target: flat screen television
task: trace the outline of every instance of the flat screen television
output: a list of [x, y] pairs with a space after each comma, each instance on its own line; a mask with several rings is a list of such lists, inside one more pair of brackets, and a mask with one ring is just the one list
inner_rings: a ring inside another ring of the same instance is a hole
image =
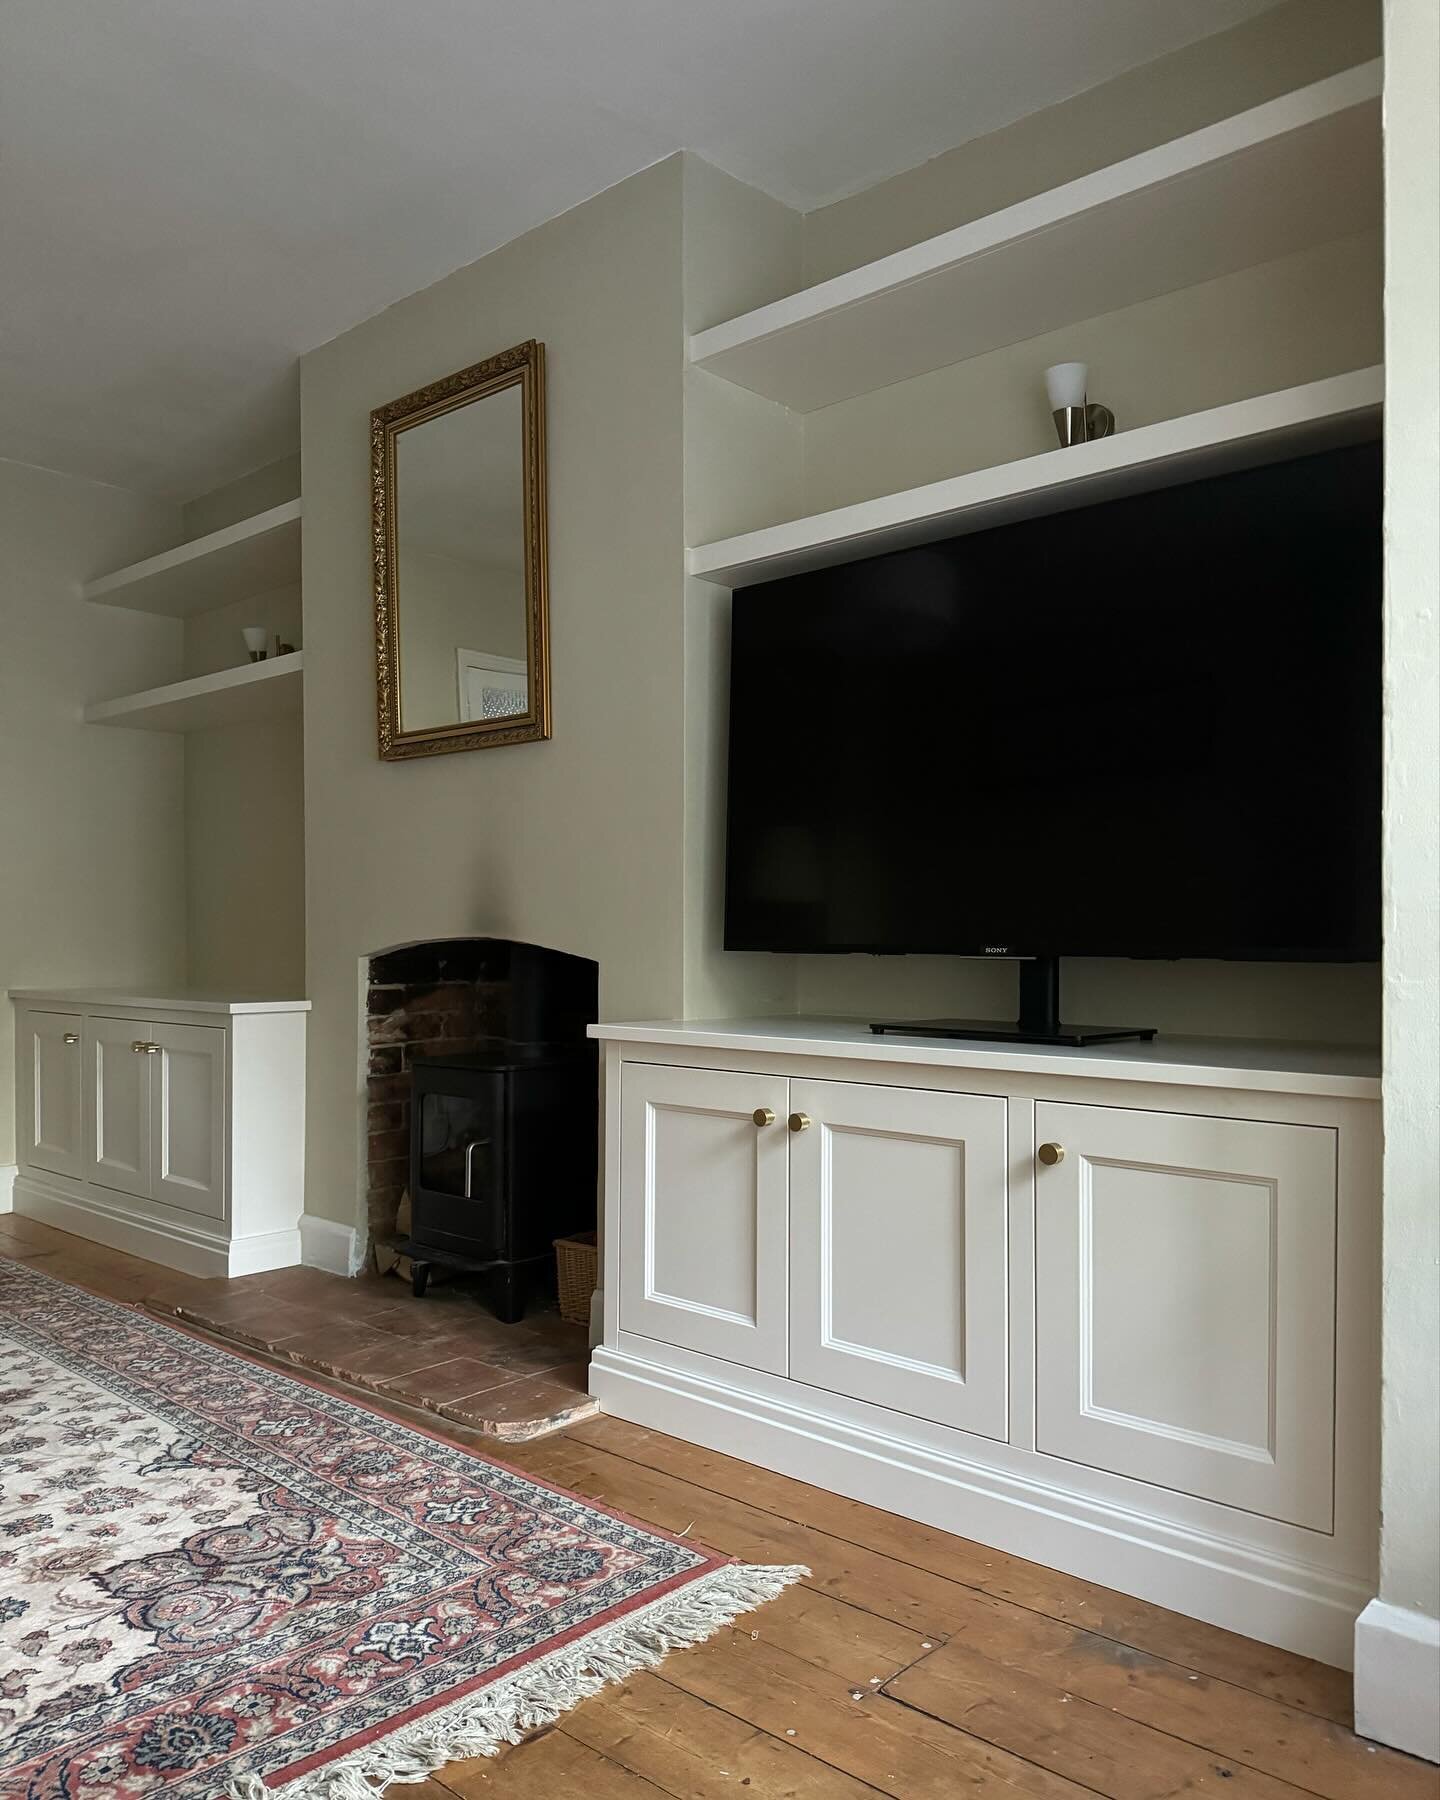
[[1341, 961], [1377, 959], [1380, 945], [1381, 471], [1379, 444], [1367, 443], [1128, 497], [751, 587], [734, 594], [730, 700], [725, 947], [745, 951]]

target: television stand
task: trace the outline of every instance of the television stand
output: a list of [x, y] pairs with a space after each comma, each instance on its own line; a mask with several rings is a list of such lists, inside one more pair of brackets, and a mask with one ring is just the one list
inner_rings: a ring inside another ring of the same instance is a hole
[[1060, 1022], [1060, 958], [1052, 956], [1021, 960], [1019, 966], [1019, 1013], [1015, 1024], [944, 1018], [871, 1022], [870, 1032], [1016, 1043], [1033, 1043], [1075, 1047], [1128, 1039], [1153, 1040], [1157, 1028], [1069, 1025]]

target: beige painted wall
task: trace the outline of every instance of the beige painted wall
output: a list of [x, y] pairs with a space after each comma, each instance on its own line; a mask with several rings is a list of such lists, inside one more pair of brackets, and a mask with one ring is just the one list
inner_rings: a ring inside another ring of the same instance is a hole
[[260, 625], [268, 629], [270, 654], [274, 654], [276, 637], [293, 646], [303, 647], [302, 587], [297, 584], [264, 591], [204, 613], [196, 614], [184, 622], [184, 672], [187, 677], [244, 665], [248, 660], [248, 650], [241, 632], [244, 626]]
[[1440, 687], [1440, 186], [1440, 37], [1435, 0], [1388, 0], [1385, 110], [1387, 135], [1387, 525], [1385, 920], [1384, 1249], [1381, 1598], [1392, 1605], [1440, 1619], [1440, 1152]]
[[185, 740], [185, 852], [189, 981], [197, 987], [245, 992], [258, 990], [299, 996], [305, 994], [303, 727], [298, 714], [188, 734]]
[[[1371, 965], [1237, 964], [1205, 961], [1163, 962], [1067, 958], [1063, 965], [1063, 1007], [1067, 1021], [1153, 1026], [1172, 1033], [1371, 1045], [1378, 1041], [1380, 1026], [1378, 971]], [[1016, 966], [942, 957], [798, 957], [798, 1012], [859, 1016], [1012, 1018], [1017, 1006]]]
[[[256, 720], [185, 737], [184, 825], [188, 970], [192, 985], [230, 990], [305, 994], [303, 727], [299, 717]], [[276, 638], [303, 648], [302, 590], [298, 583], [253, 595], [184, 621], [184, 672], [188, 677], [243, 665], [249, 656], [240, 630], [249, 624], [266, 627], [273, 655]], [[299, 492], [299, 455], [276, 463], [188, 503], [183, 510], [186, 538], [200, 536], [294, 498]]]
[[297, 452], [292, 456], [284, 458], [256, 470], [222, 487], [192, 498], [183, 507], [183, 538], [190, 541], [293, 499], [300, 494], [300, 458]]
[[816, 282], [932, 236], [1380, 54], [1380, 0], [1290, 0], [1237, 27], [1208, 37], [992, 134], [966, 142], [917, 168], [805, 216], [804, 281]]
[[1345, 239], [1085, 321], [809, 414], [805, 419], [805, 511], [818, 511], [1052, 450], [1056, 440], [1043, 385], [1043, 370], [1055, 361], [1088, 361], [1091, 396], [1112, 407], [1121, 432], [1382, 361], [1381, 252], [1378, 232]]
[[[357, 1223], [360, 1138], [359, 977], [363, 957], [403, 939], [480, 932], [517, 936], [599, 959], [604, 1016], [674, 1015], [682, 1001], [683, 748], [681, 158], [657, 165], [368, 321], [302, 360], [302, 411], [306, 657], [305, 765], [310, 998], [307, 1208]], [[368, 429], [371, 408], [532, 335], [547, 344], [554, 737], [547, 742], [385, 765], [376, 756], [370, 595]]]
[[3, 993], [13, 986], [97, 982], [174, 983], [185, 978], [185, 919], [182, 832], [184, 745], [175, 735], [83, 725], [80, 714], [85, 702], [174, 679], [180, 671], [180, 629], [176, 622], [126, 610], [86, 605], [77, 592], [81, 581], [165, 548], [180, 538], [179, 508], [116, 489], [0, 461], [0, 616], [4, 647], [0, 660], [0, 841], [6, 845], [6, 879], [0, 883], [0, 1166], [14, 1161], [13, 1012]]
[[[714, 584], [687, 578], [684, 584], [685, 676], [685, 816], [684, 1015], [695, 1017], [794, 1012], [797, 996], [794, 958], [723, 952], [723, 915], [730, 620], [729, 595]], [[759, 513], [777, 519], [803, 512], [802, 439], [799, 418], [703, 371], [685, 370], [684, 467], [685, 542], [719, 536]], [[800, 265], [800, 215], [692, 155], [684, 158], [683, 274], [685, 326], [690, 332], [747, 308], [795, 277]], [[781, 782], [773, 794], [756, 796], [756, 804], [784, 804]]]

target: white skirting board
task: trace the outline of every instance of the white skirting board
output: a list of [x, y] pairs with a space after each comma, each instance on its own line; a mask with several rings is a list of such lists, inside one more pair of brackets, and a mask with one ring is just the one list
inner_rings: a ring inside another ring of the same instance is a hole
[[96, 1196], [94, 1189], [73, 1191], [47, 1185], [32, 1171], [26, 1171], [14, 1185], [14, 1209], [23, 1215], [120, 1251], [196, 1276], [229, 1278], [294, 1266], [300, 1262], [301, 1243], [299, 1230], [280, 1230], [227, 1239], [208, 1229], [205, 1222], [177, 1214], [172, 1218], [139, 1218], [121, 1205], [111, 1206]]
[[14, 1186], [18, 1171], [18, 1165], [0, 1165], [0, 1214], [6, 1214], [13, 1211], [14, 1203]]
[[300, 1260], [305, 1266], [348, 1277], [357, 1273], [364, 1255], [363, 1245], [356, 1230], [321, 1216], [308, 1213], [302, 1213], [300, 1224], [301, 1253]]
[[1350, 1665], [1355, 1621], [1367, 1589], [1356, 1579], [1210, 1533], [1155, 1519], [1064, 1485], [1060, 1474], [1045, 1483], [882, 1434], [812, 1408], [823, 1398], [809, 1392], [805, 1411], [689, 1370], [663, 1366], [603, 1345], [591, 1357], [590, 1390], [607, 1413], [1119, 1590], [1201, 1619], [1343, 1667]]
[[1355, 1728], [1360, 1735], [1434, 1762], [1440, 1762], [1440, 1620], [1376, 1599], [1371, 1601], [1355, 1624]]

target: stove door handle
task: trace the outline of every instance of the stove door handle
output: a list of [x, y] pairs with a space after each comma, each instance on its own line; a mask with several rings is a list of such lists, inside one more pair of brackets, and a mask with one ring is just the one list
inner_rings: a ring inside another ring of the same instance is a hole
[[464, 1171], [464, 1196], [467, 1200], [472, 1198], [473, 1168], [473, 1159], [475, 1151], [489, 1140], [471, 1140], [466, 1146], [465, 1150]]

